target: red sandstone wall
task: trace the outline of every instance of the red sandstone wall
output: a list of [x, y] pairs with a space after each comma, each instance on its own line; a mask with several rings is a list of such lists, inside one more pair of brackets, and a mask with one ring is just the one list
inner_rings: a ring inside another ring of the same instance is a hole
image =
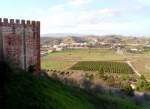
[[2, 59], [2, 58], [10, 60], [15, 64], [21, 68], [25, 70], [28, 70], [29, 66], [34, 65], [35, 65], [36, 70], [36, 74], [38, 74], [40, 71], [40, 22], [31, 21], [17, 20], [14, 21], [14, 19], [9, 20], [7, 19], [3, 19], [3, 22], [0, 18], [0, 59]]
[[2, 61], [2, 50], [3, 52], [2, 47], [2, 35], [1, 32], [2, 34], [1, 29], [2, 22], [1, 24], [2, 20], [1, 22], [2, 19], [0, 19], [0, 61]]

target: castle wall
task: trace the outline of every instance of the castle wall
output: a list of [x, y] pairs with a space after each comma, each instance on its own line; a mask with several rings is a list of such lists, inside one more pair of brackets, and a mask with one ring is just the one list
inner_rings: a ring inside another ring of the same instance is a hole
[[3, 52], [2, 47], [3, 49], [2, 44], [2, 38], [1, 25], [2, 25], [1, 20], [3, 19], [0, 19], [0, 61], [2, 61], [2, 52], [3, 54], [2, 50]]
[[28, 69], [31, 65], [35, 66], [36, 72], [37, 73], [41, 72], [40, 71], [40, 22], [20, 20], [22, 21], [18, 20], [11, 19], [9, 20], [5, 18], [4, 20], [0, 19], [0, 57], [1, 61], [3, 59], [11, 61], [13, 63], [19, 67], [25, 70], [29, 70]]

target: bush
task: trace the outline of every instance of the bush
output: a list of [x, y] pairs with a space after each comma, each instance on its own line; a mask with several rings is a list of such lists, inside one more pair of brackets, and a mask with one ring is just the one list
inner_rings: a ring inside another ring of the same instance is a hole
[[92, 80], [94, 78], [93, 74], [87, 74], [86, 72], [85, 77], [87, 80]]
[[137, 90], [140, 91], [150, 91], [150, 83], [148, 83], [143, 75], [140, 77], [140, 80], [139, 78], [136, 84], [137, 86]]
[[106, 83], [110, 86], [115, 86], [115, 80], [113, 76], [109, 76], [107, 80], [106, 79]]
[[129, 83], [124, 83], [122, 89], [122, 90], [125, 94], [129, 96], [133, 96], [134, 95], [133, 90]]

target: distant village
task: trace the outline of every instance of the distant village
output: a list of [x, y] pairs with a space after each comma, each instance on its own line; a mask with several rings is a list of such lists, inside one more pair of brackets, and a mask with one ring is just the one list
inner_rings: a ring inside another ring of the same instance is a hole
[[[44, 56], [50, 53], [56, 52], [60, 52], [67, 49], [79, 49], [94, 48], [98, 48], [111, 49], [115, 49], [117, 51], [121, 50], [119, 49], [124, 49], [128, 52], [135, 53], [142, 53], [143, 51], [150, 50], [150, 40], [143, 43], [133, 42], [135, 43], [124, 43], [124, 42], [119, 40], [115, 41], [110, 41], [110, 39], [106, 41], [106, 40], [99, 40], [98, 38], [92, 37], [94, 38], [90, 37], [91, 38], [87, 41], [74, 41], [71, 36], [70, 38], [69, 36], [69, 40], [67, 36], [67, 42], [65, 38], [65, 41], [62, 41], [58, 43], [51, 43], [53, 42], [46, 43], [42, 43], [41, 46], [41, 56]], [[105, 38], [107, 39], [107, 37]]]
[[52, 45], [54, 46], [48, 45], [42, 45], [41, 48], [41, 56], [47, 55], [48, 53], [57, 52], [64, 51], [62, 50], [69, 49], [75, 49], [88, 48], [87, 43], [73, 43], [69, 44], [61, 43], [58, 45]]

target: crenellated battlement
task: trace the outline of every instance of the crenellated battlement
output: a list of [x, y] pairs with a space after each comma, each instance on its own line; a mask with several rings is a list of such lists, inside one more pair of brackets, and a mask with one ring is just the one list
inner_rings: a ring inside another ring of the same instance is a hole
[[32, 26], [30, 25], [34, 26], [37, 25], [38, 26], [39, 25], [40, 27], [40, 21], [36, 21], [24, 20], [14, 19], [0, 18], [0, 25], [6, 26], [4, 25], [8, 26], [6, 25], [15, 25], [13, 24], [17, 25], [21, 25]]

